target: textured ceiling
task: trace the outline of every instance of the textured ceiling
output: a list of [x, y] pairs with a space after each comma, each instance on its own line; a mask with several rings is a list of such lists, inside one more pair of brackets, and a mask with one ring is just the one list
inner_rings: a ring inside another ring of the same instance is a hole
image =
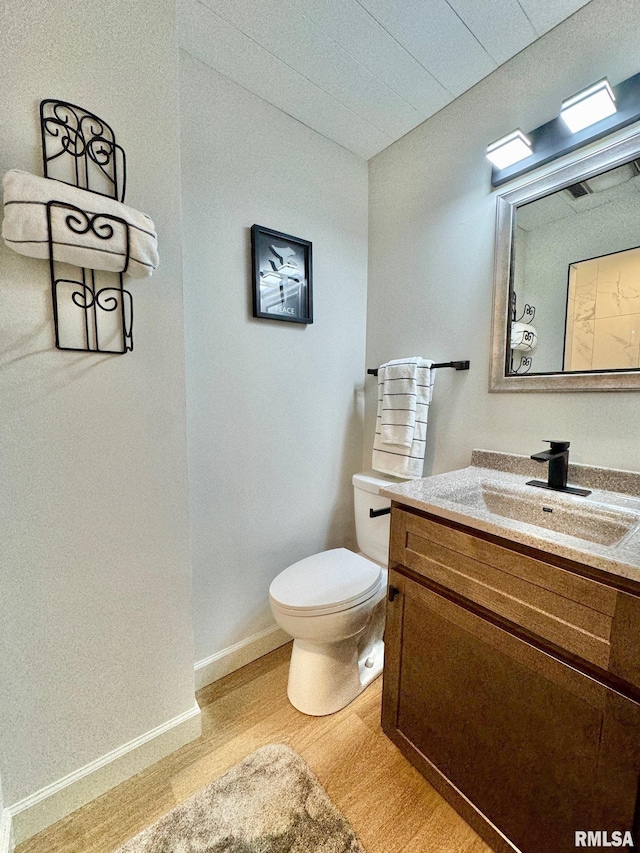
[[397, 140], [588, 2], [584, 0], [177, 0], [180, 48], [326, 137], [367, 159]]

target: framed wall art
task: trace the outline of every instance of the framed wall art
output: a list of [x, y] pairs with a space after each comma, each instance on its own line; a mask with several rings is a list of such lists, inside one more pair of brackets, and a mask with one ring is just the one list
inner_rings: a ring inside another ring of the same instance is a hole
[[256, 225], [252, 225], [251, 232], [253, 287], [253, 317], [308, 324], [313, 323], [312, 296], [312, 245], [309, 241]]

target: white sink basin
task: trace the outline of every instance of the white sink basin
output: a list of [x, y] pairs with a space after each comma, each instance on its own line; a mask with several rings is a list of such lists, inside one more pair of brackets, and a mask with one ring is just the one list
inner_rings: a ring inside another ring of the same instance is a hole
[[544, 490], [529, 486], [506, 485], [488, 481], [482, 481], [462, 493], [458, 490], [447, 495], [443, 491], [437, 497], [470, 508], [484, 509], [497, 516], [522, 522], [603, 545], [616, 545], [640, 523], [640, 514], [632, 511], [561, 493]]

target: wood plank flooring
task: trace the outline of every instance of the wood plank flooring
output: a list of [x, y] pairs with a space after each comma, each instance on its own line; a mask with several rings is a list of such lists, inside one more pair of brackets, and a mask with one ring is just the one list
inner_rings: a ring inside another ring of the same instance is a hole
[[203, 735], [17, 847], [15, 853], [109, 853], [263, 744], [284, 741], [301, 754], [318, 777], [334, 803], [350, 821], [368, 853], [491, 853], [490, 849], [423, 778], [381, 732], [380, 719], [382, 678], [377, 680], [347, 708], [329, 717], [310, 718], [296, 711], [285, 698], [290, 648], [288, 644], [198, 692], [197, 698], [202, 710]]

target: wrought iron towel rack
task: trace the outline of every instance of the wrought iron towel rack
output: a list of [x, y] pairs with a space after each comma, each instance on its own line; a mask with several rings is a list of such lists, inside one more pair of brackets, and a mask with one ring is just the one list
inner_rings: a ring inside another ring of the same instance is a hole
[[[440, 363], [436, 363], [432, 366], [433, 369], [440, 368], [452, 368], [458, 371], [463, 370], [469, 370], [470, 366], [470, 360], [462, 360], [460, 361], [453, 361]], [[378, 368], [374, 369], [368, 369], [366, 374], [377, 376], [378, 374]]]
[[[129, 261], [129, 225], [119, 216], [88, 213], [68, 203], [52, 200], [47, 203], [49, 258], [56, 345], [57, 349], [122, 354], [132, 350], [133, 303], [131, 293], [124, 288], [123, 276]], [[126, 157], [123, 148], [117, 143], [113, 130], [105, 121], [82, 107], [63, 101], [48, 99], [40, 103], [40, 119], [44, 176], [123, 203], [126, 186]], [[54, 240], [65, 241], [65, 232], [54, 234], [54, 213], [59, 208], [67, 214], [55, 226], [60, 232], [65, 227], [75, 234], [87, 234], [96, 241], [122, 238], [124, 245], [125, 262], [121, 272], [105, 272], [58, 263], [54, 258], [53, 246]]]

